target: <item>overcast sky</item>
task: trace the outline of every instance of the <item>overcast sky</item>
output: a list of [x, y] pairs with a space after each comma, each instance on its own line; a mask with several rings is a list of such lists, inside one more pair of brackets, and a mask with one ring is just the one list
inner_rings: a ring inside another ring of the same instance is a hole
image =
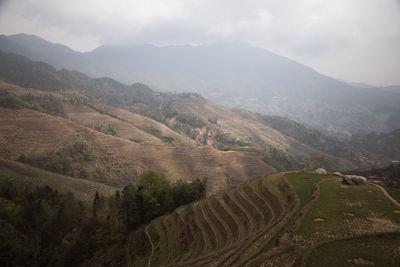
[[333, 77], [355, 82], [364, 82], [377, 85], [400, 84], [400, 0], [337, 0], [333, 1], [311, 0], [144, 0], [115, 0], [111, 1], [97, 0], [70, 0], [66, 1], [48, 0], [0, 0], [0, 34], [25, 33], [34, 34], [50, 41], [64, 44], [76, 50], [87, 51], [104, 44], [129, 45], [148, 43], [159, 45], [184, 44], [199, 44], [217, 41], [242, 41], [265, 48], [275, 53], [288, 57], [313, 68], [322, 73]]

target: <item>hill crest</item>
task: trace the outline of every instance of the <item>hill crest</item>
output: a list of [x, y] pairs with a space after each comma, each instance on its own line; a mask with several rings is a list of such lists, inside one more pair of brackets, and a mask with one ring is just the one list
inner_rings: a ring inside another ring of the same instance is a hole
[[400, 114], [397, 104], [400, 100], [400, 94], [396, 91], [374, 87], [362, 88], [328, 77], [289, 59], [271, 53], [266, 50], [241, 43], [222, 43], [193, 46], [179, 46], [159, 47], [146, 45], [133, 47], [101, 47], [90, 52], [80, 53], [48, 42], [44, 44], [42, 39], [35, 43], [36, 38], [23, 35], [22, 39], [15, 36], [1, 36], [0, 41], [0, 49], [27, 56], [34, 60], [45, 61], [59, 68], [74, 69], [85, 73], [93, 77], [102, 77], [107, 76], [126, 83], [143, 82], [158, 90], [163, 89], [174, 91], [189, 91], [196, 92], [222, 105], [243, 108], [266, 114], [285, 116], [331, 134], [348, 136], [360, 132], [386, 132], [399, 128]]

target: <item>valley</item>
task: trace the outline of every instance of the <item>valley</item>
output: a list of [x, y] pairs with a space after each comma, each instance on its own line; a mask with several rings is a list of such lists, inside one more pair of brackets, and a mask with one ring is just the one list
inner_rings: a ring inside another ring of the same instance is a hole
[[[57, 57], [48, 58], [56, 67], [44, 62], [36, 62], [24, 56], [0, 51], [0, 241], [0, 264], [23, 265], [31, 261], [40, 266], [352, 266], [362, 264], [393, 267], [400, 262], [400, 189], [397, 160], [400, 156], [399, 132], [397, 122], [398, 91], [369, 88], [362, 97], [357, 90], [294, 63], [259, 49], [248, 51], [247, 45], [229, 45], [230, 49], [239, 49], [253, 60], [255, 56], [266, 57], [298, 77], [290, 82], [308, 79], [308, 90], [288, 84], [280, 93], [291, 88], [304, 90], [304, 95], [291, 99], [267, 95], [276, 104], [262, 107], [243, 98], [266, 100], [253, 89], [239, 97], [234, 94], [236, 86], [247, 87], [239, 82], [223, 95], [209, 89], [223, 87], [211, 70], [232, 70], [216, 63], [206, 76], [210, 84], [191, 92], [160, 92], [142, 83], [127, 85], [111, 78], [93, 78], [75, 70], [57, 69], [65, 66], [58, 53], [63, 49], [73, 68], [76, 59], [83, 60], [79, 65], [94, 76], [110, 73], [94, 70], [83, 62], [89, 54], [97, 54], [100, 61], [105, 52], [120, 55], [112, 49], [102, 47], [86, 55], [72, 54], [70, 50], [40, 41], [39, 45], [54, 50]], [[363, 175], [366, 182], [359, 185], [344, 184], [341, 173]], [[322, 103], [316, 87], [331, 84], [329, 99]], [[353, 104], [336, 98], [343, 93], [342, 97], [360, 97], [360, 106], [348, 109]], [[226, 47], [214, 44], [197, 48], [211, 54]], [[179, 84], [162, 83], [179, 91], [184, 90], [178, 78], [164, 74]], [[41, 52], [27, 49], [40, 59], [45, 61]], [[0, 40], [0, 49], [8, 39], [3, 36]], [[154, 52], [157, 48], [148, 45], [147, 50]], [[196, 48], [186, 46], [188, 54]], [[218, 56], [231, 57], [229, 51]], [[144, 70], [152, 67], [142, 62]], [[17, 50], [18, 46], [11, 45], [9, 50]], [[179, 69], [184, 62], [178, 62], [175, 67]], [[205, 58], [200, 66], [210, 60]], [[309, 93], [314, 99], [306, 99]], [[277, 112], [268, 112], [279, 107]]]
[[[330, 155], [280, 132], [261, 120], [254, 114], [247, 112], [234, 110], [217, 105], [195, 94], [185, 94], [171, 95], [159, 94], [140, 84], [128, 87], [112, 80], [101, 79], [96, 80], [75, 72], [57, 71], [50, 66], [32, 62], [17, 56], [3, 54], [5, 63], [9, 64], [2, 74], [6, 81], [1, 83], [4, 94], [2, 114], [2, 152], [5, 158], [15, 160], [22, 156], [26, 162], [40, 162], [40, 158], [46, 153], [62, 153], [61, 148], [73, 146], [77, 142], [85, 143], [92, 155], [84, 161], [79, 161], [79, 155], [59, 160], [59, 164], [70, 169], [65, 171], [60, 169], [61, 173], [118, 186], [122, 186], [135, 181], [143, 171], [151, 169], [164, 173], [173, 180], [209, 179], [209, 192], [215, 192], [228, 186], [238, 184], [251, 177], [255, 177], [279, 170], [305, 168], [312, 170], [318, 167], [347, 170], [355, 168], [356, 164], [340, 157]], [[16, 80], [10, 71], [16, 68], [24, 78]], [[49, 108], [53, 105], [59, 108], [59, 113], [55, 113]], [[28, 73], [39, 71], [35, 76], [30, 77]], [[6, 106], [13, 102], [20, 103], [12, 107]]]

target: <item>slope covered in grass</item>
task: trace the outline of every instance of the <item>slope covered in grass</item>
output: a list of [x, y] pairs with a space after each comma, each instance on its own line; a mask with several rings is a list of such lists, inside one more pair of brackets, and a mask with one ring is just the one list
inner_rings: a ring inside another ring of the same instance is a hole
[[[149, 224], [150, 237], [155, 246], [154, 255], [151, 259], [151, 266], [257, 266], [305, 264], [304, 266], [334, 266], [338, 263], [351, 265], [360, 262], [372, 262], [379, 266], [396, 262], [396, 253], [393, 259], [377, 256], [367, 257], [370, 251], [379, 246], [387, 251], [381, 255], [390, 255], [399, 242], [398, 235], [400, 231], [400, 209], [385, 196], [380, 189], [372, 185], [354, 186], [344, 186], [339, 178], [326, 175], [320, 175], [301, 172], [283, 174], [274, 174], [260, 178], [253, 179], [241, 185], [218, 193], [198, 202], [179, 208], [171, 214], [158, 218]], [[332, 251], [338, 249], [338, 257], [330, 262]], [[371, 246], [366, 249], [366, 242], [371, 242]]]

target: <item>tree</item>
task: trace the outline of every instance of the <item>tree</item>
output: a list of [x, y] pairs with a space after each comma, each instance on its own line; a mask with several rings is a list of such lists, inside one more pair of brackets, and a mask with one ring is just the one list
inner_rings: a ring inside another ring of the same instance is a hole
[[172, 189], [172, 193], [174, 204], [174, 208], [185, 204], [186, 203], [187, 203], [187, 193], [188, 186], [187, 182], [180, 179], [174, 185]]
[[123, 190], [121, 199], [119, 201], [119, 194], [118, 190], [112, 199], [111, 206], [120, 206], [120, 215], [112, 215], [123, 220], [128, 230], [134, 229], [140, 225], [145, 224], [156, 217], [162, 215], [175, 209], [176, 207], [187, 204], [200, 199], [204, 197], [206, 192], [206, 179], [201, 180], [197, 179], [190, 183], [180, 180], [171, 187], [169, 181], [164, 175], [154, 171], [147, 171], [141, 175], [136, 187], [132, 185], [125, 186]]
[[122, 217], [122, 209], [121, 204], [122, 202], [120, 192], [121, 191], [117, 190], [115, 195], [114, 198], [115, 208], [114, 206], [115, 213], [118, 223], [118, 231], [120, 231], [120, 224]]
[[146, 220], [154, 218], [164, 213], [169, 210], [172, 198], [171, 195], [171, 188], [169, 182], [164, 175], [154, 171], [145, 171], [140, 177], [140, 179], [137, 185], [138, 187], [138, 195], [142, 198], [143, 202], [143, 207], [142, 207], [144, 214]]
[[[121, 212], [121, 214], [127, 228], [130, 229], [134, 228], [136, 226], [141, 222], [141, 218], [139, 217], [138, 206], [138, 199], [136, 187], [133, 185], [127, 185], [129, 186], [125, 186], [122, 192], [121, 207], [120, 206]], [[119, 196], [119, 191], [118, 194]]]
[[97, 211], [99, 207], [100, 200], [100, 196], [97, 190], [95, 193], [95, 195], [93, 201], [93, 216], [96, 217], [97, 217]]
[[177, 181], [172, 188], [173, 207], [174, 208], [193, 202], [202, 198], [205, 197], [206, 191], [206, 179], [200, 180], [201, 179], [197, 179], [190, 183], [185, 182], [187, 181], [179, 180]]

